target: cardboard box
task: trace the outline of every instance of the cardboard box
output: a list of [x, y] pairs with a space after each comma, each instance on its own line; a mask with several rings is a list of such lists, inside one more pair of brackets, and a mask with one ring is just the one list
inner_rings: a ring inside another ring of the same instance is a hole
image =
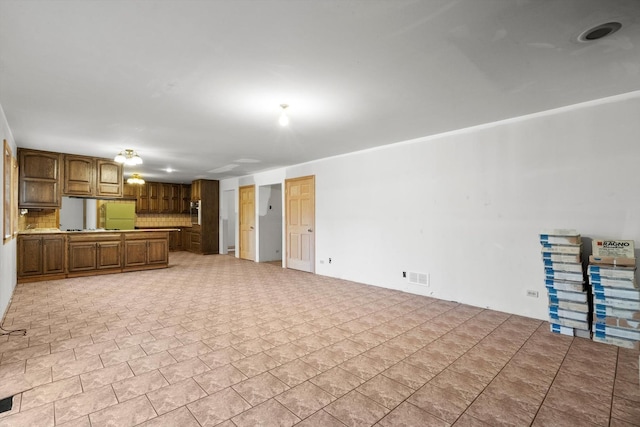
[[549, 306], [549, 314], [555, 317], [556, 316], [562, 318], [580, 321], [584, 322], [588, 322], [588, 318], [589, 314], [581, 312], [576, 312], [568, 310], [560, 309], [556, 306], [551, 305], [553, 306]]
[[593, 300], [594, 304], [604, 305], [609, 307], [635, 311], [640, 311], [640, 301], [629, 300], [616, 298], [612, 297], [607, 297], [606, 295], [598, 293], [599, 294], [593, 294]]
[[608, 336], [603, 333], [595, 333], [594, 331], [592, 338], [593, 341], [602, 343], [614, 345], [625, 348], [636, 350], [640, 350], [640, 342], [638, 341], [630, 340], [622, 338]]
[[592, 255], [595, 257], [604, 257], [627, 258], [635, 258], [634, 240], [623, 240], [601, 239], [594, 239], [592, 242]]
[[572, 328], [578, 329], [589, 330], [591, 325], [586, 321], [584, 322], [571, 319], [565, 318], [551, 314], [549, 315], [550, 323], [553, 323]]
[[593, 322], [593, 329], [594, 333], [604, 334], [607, 336], [609, 336], [627, 339], [629, 340], [640, 341], [640, 330], [636, 330], [626, 329], [615, 327], [609, 326], [601, 323], [597, 323]]
[[615, 266], [603, 265], [588, 265], [587, 272], [590, 275], [598, 275], [602, 277], [618, 279], [634, 280], [636, 276], [636, 267]]
[[581, 239], [580, 235], [568, 236], [559, 236], [547, 234], [540, 234], [539, 239], [541, 244], [581, 244]]
[[592, 291], [595, 296], [599, 294], [606, 297], [622, 299], [640, 301], [640, 290], [622, 289], [600, 286], [592, 283]]
[[548, 244], [542, 244], [542, 248], [541, 253], [564, 254], [568, 254], [579, 255], [581, 252], [582, 244], [574, 245], [570, 245]]
[[630, 258], [612, 257], [598, 257], [591, 255], [589, 257], [589, 264], [605, 265], [616, 266], [629, 266], [636, 267], [636, 260], [634, 257]]
[[637, 290], [638, 286], [635, 280], [631, 280], [612, 278], [601, 277], [599, 274], [594, 274], [590, 276], [590, 282], [592, 286], [607, 287], [625, 289], [633, 290]]
[[553, 288], [547, 288], [548, 293], [550, 298], [556, 298], [560, 300], [575, 302], [587, 303], [587, 292], [573, 292], [563, 291], [557, 290]]
[[576, 263], [568, 262], [570, 263], [562, 262], [558, 262], [551, 260], [543, 259], [543, 261], [545, 268], [550, 268], [556, 271], [561, 271], [577, 273], [583, 274], [583, 267], [581, 263]]
[[563, 326], [558, 324], [550, 323], [550, 331], [554, 333], [557, 333], [570, 336], [574, 336], [574, 328], [571, 328]]
[[595, 315], [592, 322], [596, 323], [617, 328], [636, 330], [640, 331], [640, 321], [621, 318], [609, 316], [599, 316]]
[[587, 303], [567, 301], [563, 300], [554, 297], [548, 296], [549, 306], [555, 306], [559, 308], [559, 309], [570, 310], [585, 313], [589, 313], [589, 307]]
[[577, 263], [581, 264], [581, 258], [579, 254], [568, 254], [558, 253], [544, 252], [543, 250], [542, 255], [543, 261], [549, 260], [554, 262], [573, 263]]
[[557, 237], [578, 237], [581, 235], [574, 229], [544, 229], [539, 233], [542, 235], [547, 235]]
[[560, 291], [580, 292], [584, 292], [585, 290], [584, 284], [580, 282], [577, 282], [561, 280], [545, 279], [545, 286], [549, 289], [554, 289]]
[[545, 275], [546, 279], [552, 279], [572, 281], [578, 282], [582, 283], [584, 280], [583, 272], [575, 273], [576, 272], [557, 271], [551, 268], [545, 267]]
[[595, 303], [593, 306], [594, 315], [601, 317], [614, 317], [635, 320], [640, 321], [640, 310], [629, 310], [620, 308], [612, 307], [606, 305]]

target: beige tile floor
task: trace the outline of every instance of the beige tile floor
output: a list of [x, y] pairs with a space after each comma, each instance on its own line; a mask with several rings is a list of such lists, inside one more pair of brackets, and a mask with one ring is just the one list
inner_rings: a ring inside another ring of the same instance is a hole
[[0, 426], [181, 426], [371, 426], [527, 426], [640, 426], [640, 393], [637, 352], [550, 333], [546, 322], [395, 291], [240, 260], [227, 256], [205, 256], [173, 252], [169, 269], [17, 285], [4, 328], [28, 328], [27, 337], [0, 337], [0, 396], [14, 395], [12, 411], [0, 414]]

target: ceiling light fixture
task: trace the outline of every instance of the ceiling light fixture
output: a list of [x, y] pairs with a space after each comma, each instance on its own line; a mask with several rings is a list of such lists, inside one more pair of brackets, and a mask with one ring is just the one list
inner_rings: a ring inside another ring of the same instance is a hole
[[146, 183], [139, 173], [133, 173], [130, 178], [127, 179], [127, 184], [142, 185]]
[[286, 127], [289, 123], [289, 119], [286, 113], [286, 109], [289, 107], [288, 104], [280, 104], [280, 107], [283, 109], [279, 118], [279, 123], [282, 127]]
[[582, 42], [588, 42], [598, 40], [610, 35], [618, 31], [623, 25], [619, 22], [609, 22], [607, 23], [601, 24], [591, 28], [583, 32], [578, 36], [578, 40]]
[[128, 166], [133, 166], [142, 164], [143, 162], [141, 158], [134, 150], [130, 149], [126, 149], [122, 151], [116, 156], [115, 155], [114, 161], [118, 163], [122, 163]]

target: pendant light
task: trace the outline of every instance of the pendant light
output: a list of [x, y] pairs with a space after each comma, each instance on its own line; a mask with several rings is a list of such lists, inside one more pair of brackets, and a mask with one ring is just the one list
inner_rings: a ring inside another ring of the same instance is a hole
[[118, 163], [122, 163], [128, 166], [133, 166], [142, 164], [143, 162], [141, 158], [134, 150], [130, 149], [125, 149], [115, 156], [114, 161]]
[[133, 173], [131, 177], [127, 179], [127, 184], [142, 185], [146, 183], [139, 173]]
[[286, 109], [288, 108], [288, 104], [282, 104], [279, 106], [283, 109], [279, 118], [279, 123], [282, 127], [286, 127], [289, 123], [289, 119], [286, 113]]

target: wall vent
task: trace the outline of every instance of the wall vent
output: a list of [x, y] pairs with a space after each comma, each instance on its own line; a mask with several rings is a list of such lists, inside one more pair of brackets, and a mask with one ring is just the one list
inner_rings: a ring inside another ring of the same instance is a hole
[[425, 273], [409, 272], [408, 275], [409, 283], [412, 284], [423, 286], [429, 286], [429, 275]]

